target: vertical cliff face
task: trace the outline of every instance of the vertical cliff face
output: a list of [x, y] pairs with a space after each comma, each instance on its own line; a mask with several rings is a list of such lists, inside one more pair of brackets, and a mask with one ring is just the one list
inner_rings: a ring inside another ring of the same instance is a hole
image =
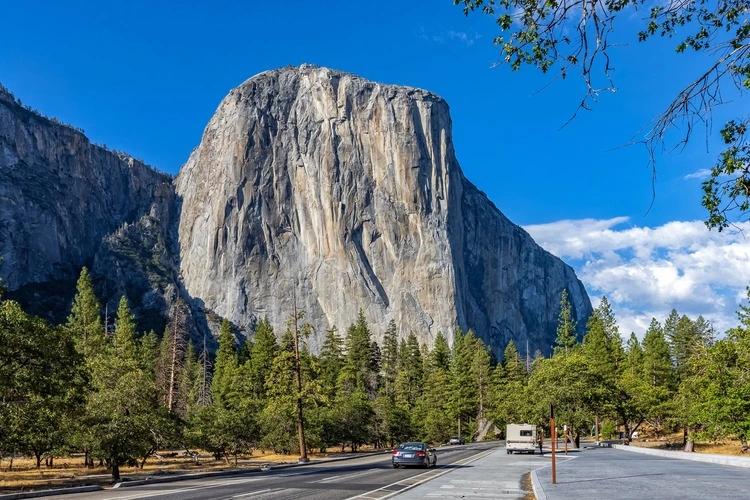
[[457, 307], [460, 325], [469, 325], [481, 334], [486, 343], [497, 353], [501, 352], [511, 339], [515, 342], [521, 353], [525, 353], [527, 340], [530, 355], [538, 349], [546, 355], [550, 354], [555, 339], [562, 291], [567, 288], [574, 315], [578, 321], [578, 331], [582, 334], [586, 321], [592, 310], [588, 295], [572, 269], [559, 259], [538, 246], [527, 233], [504, 216], [487, 197], [468, 181], [463, 179], [459, 207], [450, 225], [450, 239], [452, 243], [457, 280]]
[[8, 289], [14, 290], [56, 280], [74, 280], [83, 265], [90, 262], [101, 245], [102, 238], [125, 223], [135, 221], [148, 212], [155, 199], [155, 189], [170, 189], [170, 178], [125, 155], [112, 152], [92, 144], [82, 133], [70, 127], [45, 118], [23, 107], [4, 91], [0, 91], [0, 257], [0, 275]]
[[561, 290], [568, 289], [580, 331], [592, 309], [585, 291], [569, 266], [540, 248], [525, 231], [509, 221], [462, 173], [453, 151], [449, 107], [441, 98], [423, 90], [378, 84], [325, 68], [305, 66], [261, 73], [229, 93], [206, 128], [202, 141], [174, 181], [131, 158], [91, 144], [81, 132], [29, 111], [0, 89], [0, 277], [12, 292], [22, 295], [33, 312], [44, 313], [48, 296], [69, 307], [75, 279], [82, 265], [91, 265], [102, 300], [113, 306], [126, 293], [144, 328], [160, 328], [178, 296], [192, 305], [192, 333], [208, 332], [223, 316], [250, 333], [257, 319], [266, 315], [280, 332], [294, 309], [302, 310], [316, 331], [309, 343], [316, 350], [329, 327], [347, 328], [362, 309], [378, 341], [389, 321], [394, 319], [403, 337], [412, 331], [429, 345], [440, 331], [451, 341], [455, 327], [472, 328], [499, 355], [509, 340], [514, 339], [521, 350], [549, 352], [554, 341]]
[[261, 73], [228, 94], [206, 128], [203, 139], [175, 181], [182, 208], [179, 226], [180, 265], [187, 292], [203, 301], [206, 307], [241, 325], [266, 315], [279, 328], [295, 307], [304, 311], [317, 333], [313, 348], [329, 326], [347, 327], [361, 308], [379, 336], [393, 318], [404, 335], [414, 330], [428, 345], [440, 331], [450, 339], [456, 326], [475, 329], [498, 353], [510, 338], [547, 352], [552, 344], [562, 288], [569, 289], [581, 324], [591, 310], [587, 294], [569, 267], [537, 246], [528, 234], [510, 222], [463, 175], [453, 153], [449, 108], [441, 98], [422, 90], [378, 84], [328, 69], [305, 66]]

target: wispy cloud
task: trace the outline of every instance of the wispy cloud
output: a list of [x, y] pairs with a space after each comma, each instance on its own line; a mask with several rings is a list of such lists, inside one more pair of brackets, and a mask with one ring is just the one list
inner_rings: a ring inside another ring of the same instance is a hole
[[711, 169], [701, 169], [697, 171], [684, 176], [684, 180], [691, 180], [693, 179], [704, 180], [709, 178], [711, 174]]
[[459, 44], [465, 47], [471, 47], [481, 38], [480, 34], [474, 32], [470, 33], [459, 31], [450, 30], [446, 32], [428, 34], [423, 27], [417, 36], [421, 39], [440, 44], [446, 44], [450, 42]]
[[552, 253], [568, 261], [575, 269], [595, 301], [605, 294], [616, 311], [623, 335], [634, 331], [641, 337], [652, 317], [663, 320], [674, 307], [679, 313], [694, 317], [702, 314], [707, 320], [713, 320], [718, 331], [722, 332], [736, 324], [735, 312], [745, 295], [745, 287], [750, 284], [750, 240], [743, 233], [750, 234], [750, 222], [739, 226], [740, 231], [730, 233], [709, 231], [701, 221], [671, 222], [655, 228], [631, 226], [626, 216], [605, 220], [587, 219], [562, 221], [524, 227], [538, 243]]

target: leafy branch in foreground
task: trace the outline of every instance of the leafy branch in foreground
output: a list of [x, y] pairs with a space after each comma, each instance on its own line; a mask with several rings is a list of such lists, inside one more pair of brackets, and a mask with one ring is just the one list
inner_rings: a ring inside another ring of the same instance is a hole
[[[611, 48], [620, 40], [610, 40], [616, 22], [631, 25], [637, 17], [632, 15], [641, 8], [649, 12], [634, 29], [640, 42], [655, 36], [671, 38], [679, 37], [675, 49], [678, 54], [689, 52], [708, 55], [708, 64], [698, 71], [699, 76], [683, 88], [660, 114], [637, 134], [633, 141], [647, 145], [653, 170], [655, 150], [668, 144], [668, 131], [679, 130], [680, 135], [673, 147], [679, 149], [688, 143], [697, 124], [710, 126], [712, 109], [731, 101], [733, 93], [722, 92], [732, 88], [742, 96], [750, 87], [750, 11], [747, 0], [671, 0], [654, 4], [641, 0], [454, 0], [454, 5], [461, 5], [466, 16], [475, 10], [494, 17], [501, 32], [493, 41], [501, 50], [502, 58], [499, 64], [509, 64], [514, 71], [527, 64], [545, 73], [555, 66], [560, 67], [560, 76], [564, 79], [573, 68], [579, 69], [587, 89], [578, 109], [589, 109], [602, 91], [615, 91]], [[703, 183], [704, 195], [702, 203], [708, 211], [706, 225], [720, 231], [733, 223], [747, 220], [750, 213], [750, 174], [748, 164], [747, 124], [750, 117], [744, 115], [727, 123], [721, 133], [727, 147], [711, 170], [710, 179]]]

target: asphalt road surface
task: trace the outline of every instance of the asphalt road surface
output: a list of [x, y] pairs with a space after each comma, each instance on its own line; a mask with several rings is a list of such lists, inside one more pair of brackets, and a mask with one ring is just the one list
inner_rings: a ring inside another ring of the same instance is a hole
[[358, 498], [365, 499], [376, 499], [388, 497], [445, 474], [456, 468], [481, 458], [492, 452], [503, 443], [495, 442], [443, 447], [437, 449], [437, 467], [432, 469], [410, 468], [392, 469], [390, 453], [342, 461], [308, 465], [284, 469], [251, 472], [235, 475], [113, 489], [89, 493], [71, 494], [60, 497], [42, 497], [70, 500], [99, 500], [176, 499], [185, 500], [224, 499], [228, 500], [285, 499], [333, 500]]
[[720, 499], [750, 499], [750, 469], [667, 458], [605, 448], [601, 448], [572, 453], [567, 457], [557, 455], [557, 485], [551, 485], [551, 470], [549, 466], [537, 469], [536, 474], [542, 488], [539, 498], [550, 500], [574, 500], [627, 499], [639, 500], [654, 499], [687, 500]]

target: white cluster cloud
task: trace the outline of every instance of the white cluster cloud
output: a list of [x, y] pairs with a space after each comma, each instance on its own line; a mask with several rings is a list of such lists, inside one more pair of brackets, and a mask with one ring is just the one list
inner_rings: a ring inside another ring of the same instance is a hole
[[746, 297], [745, 289], [750, 283], [750, 223], [741, 224], [733, 231], [709, 231], [701, 221], [671, 222], [655, 228], [631, 226], [627, 216], [604, 220], [588, 219], [559, 221], [545, 224], [526, 226], [527, 230], [542, 247], [565, 260], [573, 267], [587, 288], [595, 305], [603, 295], [611, 302], [623, 335], [628, 336], [632, 330], [641, 338], [652, 318], [663, 321], [672, 309], [694, 318], [700, 315], [712, 322], [718, 333], [737, 325], [736, 314], [739, 305]]

